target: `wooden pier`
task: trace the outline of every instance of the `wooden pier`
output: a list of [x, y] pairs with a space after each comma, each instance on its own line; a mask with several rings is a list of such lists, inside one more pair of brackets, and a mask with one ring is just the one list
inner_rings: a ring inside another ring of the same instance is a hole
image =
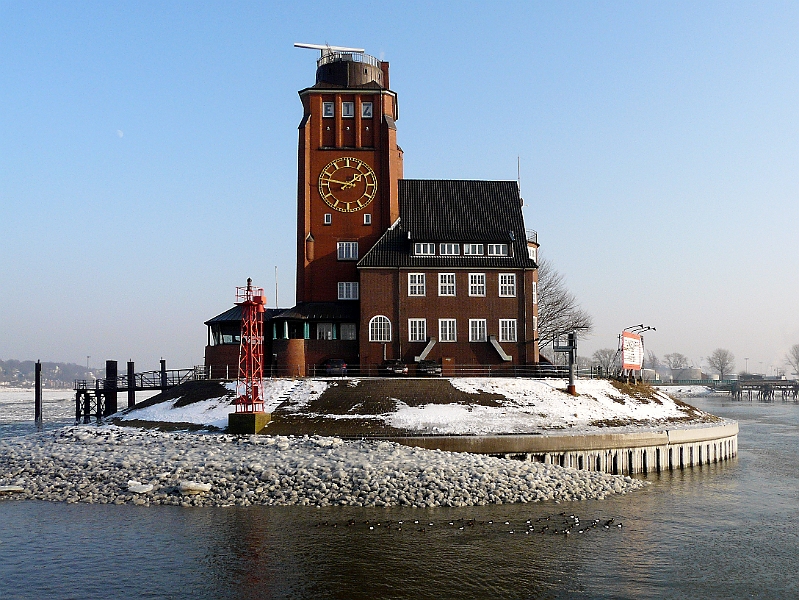
[[166, 361], [161, 360], [161, 370], [135, 373], [134, 362], [127, 362], [127, 374], [117, 375], [117, 361], [106, 361], [106, 375], [105, 379], [87, 380], [76, 380], [74, 385], [75, 395], [75, 415], [76, 423], [90, 423], [92, 416], [99, 420], [118, 412], [118, 393], [127, 392], [127, 408], [135, 407], [135, 392], [140, 391], [164, 391], [186, 382], [206, 378], [204, 368], [166, 370]]
[[779, 396], [783, 401], [799, 401], [799, 381], [793, 380], [765, 379], [746, 379], [744, 380], [732, 381], [721, 384], [715, 388], [719, 391], [729, 391], [733, 400], [745, 400], [773, 401]]

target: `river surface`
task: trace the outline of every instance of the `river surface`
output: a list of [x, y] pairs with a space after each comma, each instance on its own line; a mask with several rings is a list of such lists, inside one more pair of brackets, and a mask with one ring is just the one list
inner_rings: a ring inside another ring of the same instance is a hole
[[[434, 509], [328, 508], [286, 507], [208, 508], [148, 507], [15, 501], [0, 501], [0, 598], [168, 598], [183, 599], [276, 598], [795, 598], [799, 597], [799, 403], [732, 402], [727, 396], [687, 399], [698, 407], [739, 422], [739, 457], [727, 462], [641, 478], [651, 482], [644, 490], [599, 501]], [[35, 431], [31, 421], [0, 422], [1, 436]], [[574, 521], [569, 516], [578, 515], [580, 522], [568, 535], [550, 532]]]

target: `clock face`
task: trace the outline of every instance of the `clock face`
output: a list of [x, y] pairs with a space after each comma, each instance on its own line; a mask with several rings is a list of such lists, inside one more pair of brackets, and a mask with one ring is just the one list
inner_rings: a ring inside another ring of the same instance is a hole
[[365, 207], [373, 201], [377, 191], [377, 183], [376, 174], [369, 165], [358, 159], [351, 157], [343, 157], [331, 161], [321, 172], [319, 178], [319, 192], [322, 198], [331, 208], [343, 212], [355, 212]]

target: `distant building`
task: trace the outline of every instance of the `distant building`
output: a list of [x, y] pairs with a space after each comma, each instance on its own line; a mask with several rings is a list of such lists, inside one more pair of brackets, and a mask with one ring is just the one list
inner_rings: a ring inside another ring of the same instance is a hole
[[[403, 180], [403, 153], [396, 140], [396, 124], [399, 114], [396, 94], [389, 89], [389, 65], [365, 54], [327, 50], [317, 62], [316, 84], [299, 92], [304, 111], [299, 131], [296, 307], [265, 313], [265, 360], [281, 374], [306, 375], [309, 365], [318, 365], [330, 358], [341, 358], [352, 364], [375, 365], [389, 358], [411, 363], [426, 359], [451, 364], [529, 365], [538, 363], [537, 235], [525, 229], [518, 186], [514, 181]], [[209, 329], [206, 365], [237, 364], [238, 346], [235, 308], [205, 322]]]

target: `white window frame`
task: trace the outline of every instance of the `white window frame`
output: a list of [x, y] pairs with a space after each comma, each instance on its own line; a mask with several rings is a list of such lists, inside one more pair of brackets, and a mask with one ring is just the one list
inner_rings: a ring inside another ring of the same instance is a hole
[[[498, 273], [499, 291], [499, 297], [516, 297], [516, 273]], [[503, 282], [503, 278], [507, 279]]]
[[413, 319], [409, 318], [408, 321], [409, 342], [427, 342], [426, 323], [426, 319]]
[[532, 321], [532, 328], [534, 332], [537, 332], [538, 330], [538, 318], [537, 316], [533, 316]]
[[[455, 273], [438, 273], [438, 296], [456, 296], [456, 280]], [[449, 281], [450, 277], [452, 281]]]
[[373, 118], [373, 104], [370, 100], [370, 102], [361, 102], [361, 118], [368, 119]]
[[536, 247], [532, 246], [528, 246], [528, 256], [531, 260], [536, 261], [537, 261], [537, 256]]
[[438, 329], [439, 335], [438, 342], [457, 342], [457, 324], [456, 319], [443, 318], [438, 320]]
[[469, 342], [483, 342], [487, 341], [487, 323], [486, 319], [469, 319]]
[[435, 243], [430, 243], [418, 242], [414, 244], [414, 255], [421, 256], [428, 256], [435, 255]]
[[371, 342], [386, 343], [391, 342], [391, 323], [387, 316], [381, 315], [377, 315], [370, 319], [369, 326], [369, 341]]
[[486, 297], [486, 277], [485, 273], [469, 273], [469, 296], [478, 297]]
[[342, 104], [342, 118], [354, 118], [355, 114], [355, 102], [343, 101]]
[[537, 304], [538, 302], [538, 283], [537, 281], [533, 281], [532, 286], [532, 298], [533, 304]]
[[517, 319], [499, 319], [499, 342], [517, 342]]
[[325, 225], [331, 225], [332, 223], [332, 214], [330, 213], [325, 213], [323, 219], [324, 226]]
[[359, 300], [359, 286], [358, 282], [338, 282], [338, 300]]
[[323, 112], [322, 114], [323, 118], [335, 118], [335, 102], [323, 102]]
[[490, 256], [509, 256], [509, 248], [508, 244], [488, 244], [487, 247], [488, 252], [486, 253]]
[[341, 241], [337, 243], [337, 259], [340, 261], [352, 261], [358, 259], [358, 241]]
[[439, 254], [443, 256], [460, 255], [460, 243], [448, 243], [439, 243]]
[[408, 296], [417, 297], [421, 297], [426, 296], [426, 273], [408, 273]]
[[371, 225], [372, 223], [372, 215], [369, 213], [364, 213], [363, 218], [363, 224], [366, 225]]
[[463, 255], [484, 255], [484, 244], [479, 244], [463, 243]]

